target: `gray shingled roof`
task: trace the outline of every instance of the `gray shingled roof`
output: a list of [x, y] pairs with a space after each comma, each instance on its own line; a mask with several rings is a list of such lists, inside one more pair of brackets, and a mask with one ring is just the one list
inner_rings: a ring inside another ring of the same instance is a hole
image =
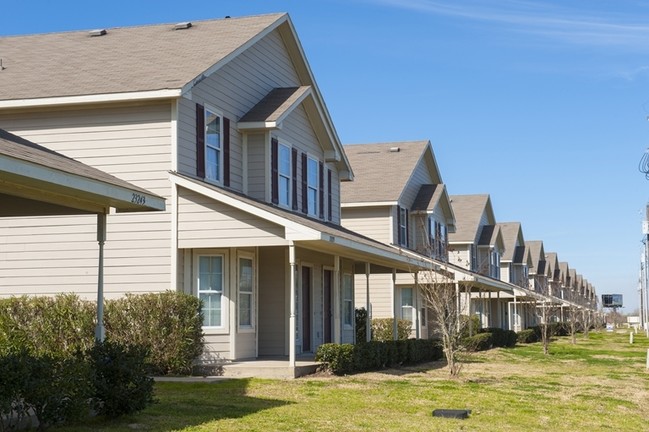
[[559, 266], [558, 257], [557, 253], [553, 252], [547, 252], [545, 258], [547, 263], [553, 279], [555, 280], [559, 280], [561, 271]]
[[308, 86], [301, 86], [299, 87], [277, 88], [272, 90], [258, 103], [248, 112], [241, 117], [238, 123], [253, 122], [276, 122], [312, 87]]
[[[430, 145], [428, 141], [417, 141], [413, 142], [398, 142], [386, 143], [345, 145], [344, 148], [355, 175], [354, 182], [345, 182], [341, 184], [341, 202], [346, 203], [377, 202], [396, 202], [400, 197], [409, 179], [426, 148]], [[393, 148], [398, 148], [399, 151], [389, 151]]]
[[478, 230], [481, 218], [489, 202], [489, 195], [451, 195], [450, 198], [452, 207], [456, 220], [456, 229], [454, 233], [449, 233], [449, 242], [462, 243], [473, 243], [476, 239], [478, 235]]
[[84, 31], [4, 37], [0, 38], [0, 51], [4, 69], [0, 71], [0, 100], [8, 100], [117, 93], [171, 89], [179, 89], [196, 78], [212, 66], [222, 60], [282, 18], [286, 14], [271, 14], [267, 15], [193, 22], [191, 29], [174, 30], [174, 24], [168, 24], [118, 28], [109, 28], [104, 36], [90, 36], [88, 31]]
[[[521, 227], [521, 222], [506, 222], [496, 224], [500, 227], [503, 239], [505, 250], [501, 257], [501, 261], [510, 261], [514, 262], [515, 260], [516, 247], [521, 245], [517, 244], [517, 242], [520, 236], [522, 238]], [[519, 259], [522, 260], [523, 256], [520, 255]]]
[[443, 195], [444, 189], [444, 184], [423, 184], [420, 188], [411, 208], [412, 211], [424, 211], [433, 210]]
[[544, 274], [545, 270], [545, 255], [542, 241], [526, 241], [525, 244], [529, 247], [532, 260], [532, 265], [530, 269], [530, 273], [537, 274]]

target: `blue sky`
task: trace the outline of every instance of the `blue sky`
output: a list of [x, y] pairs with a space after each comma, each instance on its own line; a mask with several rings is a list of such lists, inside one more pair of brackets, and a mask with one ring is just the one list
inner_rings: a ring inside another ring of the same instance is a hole
[[649, 140], [649, 2], [629, 0], [551, 1], [521, 0], [390, 0], [200, 1], [134, 0], [86, 1], [3, 0], [0, 18], [0, 36], [186, 21], [275, 12], [289, 12], [343, 144], [431, 139], [442, 175], [450, 194], [490, 193], [497, 221], [521, 221], [526, 240], [543, 240], [546, 252], [554, 252], [593, 284], [598, 293], [623, 293], [627, 313], [638, 307], [637, 288], [644, 210], [649, 197], [649, 183], [637, 168]]

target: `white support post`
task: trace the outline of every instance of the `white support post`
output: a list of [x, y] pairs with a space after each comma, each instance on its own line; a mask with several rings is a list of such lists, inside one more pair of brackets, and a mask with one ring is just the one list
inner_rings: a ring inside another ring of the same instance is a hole
[[369, 342], [371, 339], [371, 329], [370, 306], [370, 263], [366, 261], [365, 265], [366, 283], [366, 342]]
[[414, 309], [415, 325], [416, 329], [415, 333], [416, 339], [420, 339], [420, 325], [419, 308], [419, 304], [418, 300], [419, 296], [418, 273], [419, 272], [415, 272], [414, 277], [414, 292], [413, 297]]
[[296, 329], [297, 331], [296, 322], [296, 256], [294, 243], [291, 241], [289, 244], [289, 258], [290, 274], [289, 278], [290, 304], [289, 329], [289, 367], [295, 367], [296, 363]]
[[392, 269], [392, 282], [393, 304], [393, 340], [398, 340], [398, 301], [396, 289], [396, 269]]
[[336, 255], [334, 257], [333, 291], [334, 291], [333, 299], [334, 307], [333, 305], [334, 317], [334, 333], [333, 342], [339, 344], [342, 340], [341, 309], [341, 301], [340, 297], [341, 293], [341, 279], [340, 260], [340, 256]]
[[512, 318], [514, 329], [515, 333], [516, 332], [520, 331], [520, 327], [519, 320], [517, 305], [517, 297], [515, 293], [514, 295], [514, 313]]
[[97, 321], [95, 331], [95, 339], [99, 342], [103, 342], [105, 338], [104, 315], [104, 245], [106, 238], [106, 213], [99, 213], [97, 216], [97, 239], [99, 247], [98, 268], [98, 282], [97, 305]]

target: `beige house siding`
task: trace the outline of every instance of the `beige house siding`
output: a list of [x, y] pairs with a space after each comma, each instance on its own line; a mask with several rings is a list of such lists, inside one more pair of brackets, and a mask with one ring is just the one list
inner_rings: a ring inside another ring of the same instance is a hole
[[[171, 103], [165, 103], [86, 108], [62, 109], [51, 112], [20, 111], [0, 113], [0, 127], [37, 143], [168, 198], [171, 190], [168, 180], [171, 158]], [[4, 218], [0, 220], [0, 283], [3, 296], [28, 294], [34, 295], [73, 291], [85, 298], [96, 298], [98, 247], [96, 236], [96, 216], [89, 215], [30, 218]], [[155, 292], [171, 288], [170, 261], [171, 230], [169, 211], [151, 214], [112, 214], [108, 216], [107, 240], [105, 246], [105, 296], [109, 298], [131, 293]]]
[[347, 208], [342, 209], [343, 216], [342, 223], [344, 227], [381, 242], [388, 243], [392, 243], [392, 233], [390, 232], [391, 216], [392, 207], [382, 206], [384, 207], [369, 207]]
[[259, 308], [259, 323], [258, 327], [259, 339], [259, 356], [265, 356], [284, 355], [288, 354], [288, 345], [287, 341], [289, 309], [288, 301], [289, 297], [288, 271], [285, 264], [288, 260], [288, 249], [276, 247], [259, 248], [259, 279], [260, 283], [259, 296], [259, 304], [264, 306]]
[[178, 193], [178, 247], [183, 249], [188, 248], [264, 246], [287, 244], [283, 239], [284, 228], [227, 205], [218, 202], [208, 197], [180, 187]]
[[231, 120], [230, 150], [231, 154], [231, 188], [243, 192], [243, 160], [242, 137], [236, 128], [236, 122], [271, 90], [276, 87], [288, 87], [301, 85], [278, 31], [271, 33], [194, 87], [191, 92], [191, 100], [181, 97], [178, 119], [178, 150], [179, 172], [191, 175], [196, 175], [195, 114], [195, 103], [205, 104]]
[[266, 134], [263, 133], [247, 134], [247, 176], [248, 180], [247, 189], [247, 194], [253, 198], [263, 201], [268, 201], [267, 187], [269, 174], [270, 156], [268, 150]]

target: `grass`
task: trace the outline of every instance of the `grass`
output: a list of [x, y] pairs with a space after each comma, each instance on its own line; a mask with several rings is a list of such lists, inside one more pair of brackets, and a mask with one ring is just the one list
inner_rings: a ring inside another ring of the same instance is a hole
[[[74, 432], [97, 431], [288, 431], [331, 431], [350, 430], [383, 431], [405, 430], [416, 431], [578, 431], [645, 431], [649, 422], [649, 372], [645, 368], [649, 340], [638, 333], [632, 346], [626, 333], [591, 333], [589, 339], [578, 338], [576, 346], [565, 337], [552, 342], [550, 356], [543, 356], [540, 344], [523, 345], [512, 349], [497, 349], [472, 355], [464, 365], [460, 379], [449, 379], [443, 364], [434, 363], [406, 369], [382, 371], [343, 377], [320, 375], [290, 381], [249, 379], [230, 380], [213, 383], [156, 383], [156, 395], [159, 402], [139, 414], [110, 422], [97, 418], [84, 425], [62, 427], [58, 429]], [[465, 420], [433, 418], [431, 414], [435, 408], [472, 409], [471, 417]]]

